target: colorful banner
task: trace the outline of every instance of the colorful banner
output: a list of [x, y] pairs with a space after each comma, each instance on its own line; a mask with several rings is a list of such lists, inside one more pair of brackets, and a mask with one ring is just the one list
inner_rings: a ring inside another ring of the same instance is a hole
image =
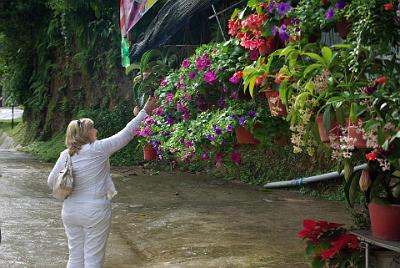
[[120, 0], [120, 20], [121, 36], [126, 37], [132, 28], [141, 18], [158, 0]]

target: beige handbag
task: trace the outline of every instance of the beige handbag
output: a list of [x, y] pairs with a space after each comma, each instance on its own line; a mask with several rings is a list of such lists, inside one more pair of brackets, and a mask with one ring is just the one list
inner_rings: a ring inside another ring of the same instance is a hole
[[72, 161], [69, 152], [67, 154], [67, 158], [65, 164], [65, 168], [60, 171], [54, 183], [53, 187], [53, 191], [52, 195], [57, 199], [62, 200], [66, 199], [71, 193], [73, 189], [74, 181], [73, 175], [72, 172]]

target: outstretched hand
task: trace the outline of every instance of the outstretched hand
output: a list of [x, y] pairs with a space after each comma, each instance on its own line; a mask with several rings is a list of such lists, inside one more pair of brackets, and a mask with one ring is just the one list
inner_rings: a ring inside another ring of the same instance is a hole
[[152, 96], [147, 100], [147, 101], [144, 106], [144, 108], [145, 112], [149, 115], [153, 113], [151, 112], [155, 109], [159, 107], [158, 100], [156, 97]]
[[137, 116], [138, 115], [140, 111], [140, 107], [139, 106], [135, 106], [134, 110], [133, 111], [134, 116]]

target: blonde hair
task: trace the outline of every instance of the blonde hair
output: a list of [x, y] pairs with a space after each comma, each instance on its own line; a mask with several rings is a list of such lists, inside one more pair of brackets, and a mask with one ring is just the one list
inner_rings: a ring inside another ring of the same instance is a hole
[[79, 152], [79, 151], [83, 145], [90, 143], [90, 132], [94, 127], [94, 123], [91, 119], [87, 118], [83, 118], [76, 120], [72, 120], [67, 127], [65, 143], [68, 150], [71, 156]]

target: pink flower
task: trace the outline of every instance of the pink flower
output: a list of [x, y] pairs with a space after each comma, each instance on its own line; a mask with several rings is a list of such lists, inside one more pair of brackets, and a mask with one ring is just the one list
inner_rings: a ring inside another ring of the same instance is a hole
[[189, 79], [192, 80], [194, 80], [196, 76], [196, 73], [195, 72], [191, 72], [189, 75]]
[[160, 86], [165, 87], [167, 85], [167, 81], [168, 80], [164, 79], [160, 82]]
[[218, 167], [218, 168], [223, 166], [224, 164], [223, 158], [223, 154], [220, 152], [218, 153], [217, 154], [215, 160], [216, 167]]
[[193, 146], [193, 142], [192, 141], [188, 141], [186, 142], [185, 143], [185, 147], [192, 147]]
[[174, 97], [175, 95], [172, 93], [168, 93], [166, 96], [166, 100], [169, 101], [171, 101]]
[[240, 165], [241, 161], [241, 156], [239, 152], [234, 152], [231, 154], [231, 158], [230, 156], [232, 163], [233, 161], [236, 165]]
[[250, 59], [253, 61], [257, 60], [259, 56], [259, 52], [256, 50], [252, 50], [250, 53]]
[[201, 159], [204, 160], [208, 160], [209, 158], [206, 152], [203, 152], [201, 155]]
[[213, 85], [216, 80], [217, 80], [217, 76], [216, 75], [213, 71], [209, 70], [208, 70], [206, 74], [203, 77], [204, 81], [211, 85]]
[[158, 116], [162, 116], [163, 114], [163, 108], [159, 107], [154, 110], [153, 111], [154, 114]]
[[141, 132], [141, 136], [143, 137], [152, 136], [153, 134], [150, 128], [148, 127], [144, 127]]
[[190, 65], [190, 63], [188, 59], [184, 59], [182, 63], [182, 67], [186, 69], [188, 69]]
[[237, 71], [230, 79], [229, 77], [229, 81], [234, 84], [235, 84], [239, 83], [241, 79], [243, 76], [243, 71]]
[[140, 129], [139, 128], [135, 128], [134, 136], [135, 135], [136, 136], [140, 136]]

